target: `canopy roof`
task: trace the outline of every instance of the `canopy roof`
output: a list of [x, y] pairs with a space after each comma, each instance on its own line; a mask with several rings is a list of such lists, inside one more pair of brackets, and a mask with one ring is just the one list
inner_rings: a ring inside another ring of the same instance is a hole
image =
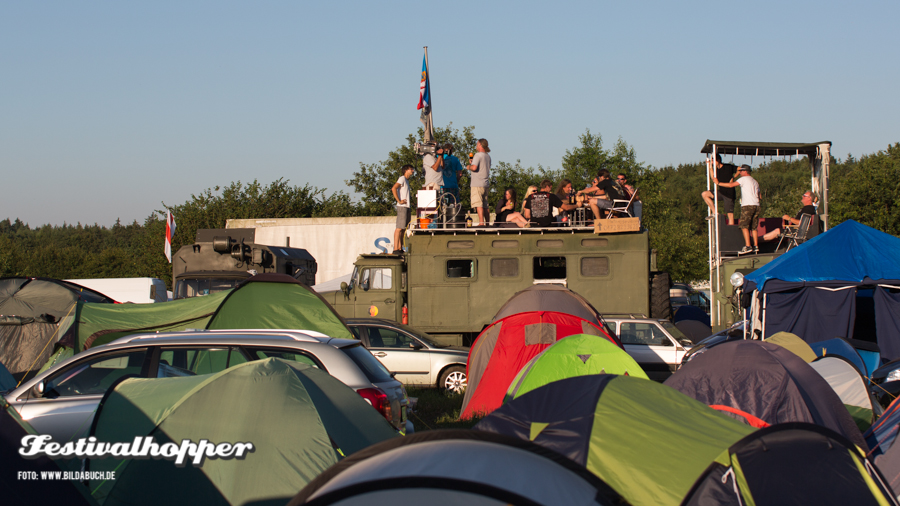
[[[794, 248], [745, 277], [745, 290], [758, 289], [761, 293], [808, 286], [844, 286], [883, 282], [897, 283], [900, 278], [900, 239], [849, 219], [828, 231]], [[769, 280], [779, 280], [786, 283], [773, 283]]]
[[824, 144], [832, 145], [830, 141], [824, 141], [816, 143], [790, 143], [768, 142], [751, 142], [707, 140], [700, 153], [711, 154], [714, 145], [718, 154], [726, 154], [750, 156], [778, 156], [805, 155], [812, 158], [818, 154], [819, 145]]

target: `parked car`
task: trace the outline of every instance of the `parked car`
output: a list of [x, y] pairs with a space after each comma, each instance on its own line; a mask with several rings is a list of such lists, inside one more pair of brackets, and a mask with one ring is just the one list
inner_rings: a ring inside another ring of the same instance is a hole
[[681, 306], [688, 305], [692, 305], [700, 308], [709, 314], [711, 305], [709, 298], [704, 292], [695, 290], [689, 285], [681, 283], [675, 283], [670, 289], [670, 300], [673, 310]]
[[218, 330], [214, 331], [190, 331], [126, 336], [108, 344], [88, 349], [43, 372], [5, 395], [6, 400], [40, 433], [52, 435], [55, 441], [62, 442], [83, 437], [91, 425], [96, 407], [108, 389], [124, 377], [158, 378], [215, 373], [240, 363], [273, 357], [305, 363], [324, 370], [360, 394], [399, 431], [413, 432], [412, 424], [407, 419], [409, 400], [403, 385], [356, 340], [332, 338], [313, 331], [271, 330]]
[[427, 334], [412, 327], [389, 320], [376, 318], [349, 318], [344, 321], [357, 338], [403, 383], [407, 385], [440, 387], [455, 392], [461, 392], [467, 385], [466, 368], [469, 351], [469, 347], [453, 347], [437, 343]]
[[747, 324], [747, 320], [743, 320], [735, 323], [728, 328], [714, 334], [698, 342], [687, 352], [682, 361], [682, 364], [689, 362], [692, 359], [712, 347], [722, 343], [727, 342], [745, 339], [745, 329]]
[[664, 319], [647, 318], [643, 315], [610, 315], [604, 317], [605, 322], [618, 336], [625, 350], [642, 368], [651, 380], [663, 381], [667, 378], [677, 369], [686, 353], [690, 350], [693, 344], [671, 321]]

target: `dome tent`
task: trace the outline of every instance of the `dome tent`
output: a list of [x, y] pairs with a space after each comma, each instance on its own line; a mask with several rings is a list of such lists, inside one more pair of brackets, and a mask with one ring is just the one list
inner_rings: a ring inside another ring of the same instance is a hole
[[709, 463], [731, 445], [754, 430], [672, 389], [653, 381], [627, 376], [602, 374], [563, 379], [536, 389], [508, 402], [480, 421], [474, 429], [513, 436], [538, 444], [568, 457], [601, 478], [633, 505], [677, 505]]
[[754, 340], [741, 340], [726, 343], [710, 348], [684, 365], [663, 384], [739, 419], [760, 427], [787, 422], [807, 422], [828, 427], [865, 449], [866, 444], [858, 428], [841, 400], [824, 378], [802, 359], [790, 351], [776, 344]]
[[562, 339], [547, 348], [537, 356], [530, 360], [514, 379], [504, 399], [504, 403], [551, 382], [571, 377], [599, 374], [620, 374], [649, 379], [634, 359], [623, 350], [605, 338], [586, 334], [576, 334]]
[[30, 371], [35, 371], [45, 364], [53, 352], [55, 344], [74, 321], [76, 303], [81, 302], [90, 302], [113, 308], [113, 299], [97, 292], [73, 283], [49, 278], [8, 277], [0, 279], [0, 360], [13, 375], [21, 376]]
[[470, 350], [467, 366], [467, 386], [462, 407], [461, 418], [465, 419], [480, 414], [487, 414], [501, 404], [505, 394], [516, 375], [530, 360], [552, 344], [565, 337], [576, 334], [589, 334], [603, 337], [618, 345], [617, 341], [596, 324], [582, 318], [565, 313], [542, 311], [534, 311], [507, 316], [493, 323], [481, 332]]
[[515, 314], [534, 311], [554, 311], [573, 315], [591, 322], [602, 327], [602, 318], [599, 312], [581, 295], [561, 285], [551, 284], [537, 284], [515, 293], [498, 311], [493, 318], [492, 323]]
[[290, 502], [289, 506], [334, 504], [367, 506], [373, 504], [444, 504], [489, 505], [516, 504], [541, 505], [603, 505], [622, 504], [621, 497], [600, 479], [579, 465], [555, 452], [521, 439], [473, 430], [441, 430], [422, 432], [380, 443], [348, 457], [327, 470], [300, 491]]
[[322, 370], [302, 364], [271, 358], [241, 364], [215, 374], [155, 379], [128, 379], [109, 390], [98, 408], [91, 430], [99, 442], [133, 441], [136, 437], [153, 436], [158, 445], [189, 440], [195, 443], [205, 439], [215, 444], [245, 442], [253, 443], [253, 451], [243, 459], [207, 459], [199, 466], [189, 464], [179, 467], [172, 460], [109, 457], [89, 460], [87, 466], [90, 471], [116, 471], [115, 481], [91, 482], [92, 493], [103, 505], [132, 504], [238, 504], [274, 502], [282, 504], [325, 469], [338, 461], [342, 454], [349, 454], [398, 435], [388, 422], [354, 391]]
[[898, 504], [883, 477], [852, 442], [824, 427], [803, 423], [783, 423], [757, 431], [734, 444], [714, 461], [697, 481], [683, 501], [682, 506], [742, 506], [750, 504], [844, 504], [880, 506]]

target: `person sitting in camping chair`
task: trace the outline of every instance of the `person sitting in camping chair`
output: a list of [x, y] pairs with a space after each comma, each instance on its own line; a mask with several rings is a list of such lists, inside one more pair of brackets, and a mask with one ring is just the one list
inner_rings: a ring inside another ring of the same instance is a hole
[[767, 241], [773, 240], [779, 237], [787, 227], [796, 227], [800, 225], [802, 214], [808, 214], [812, 216], [816, 216], [816, 210], [813, 204], [815, 197], [812, 191], [807, 191], [802, 195], [801, 200], [803, 206], [799, 212], [793, 217], [786, 215], [782, 215], [782, 228], [778, 228], [766, 233], [762, 238]]

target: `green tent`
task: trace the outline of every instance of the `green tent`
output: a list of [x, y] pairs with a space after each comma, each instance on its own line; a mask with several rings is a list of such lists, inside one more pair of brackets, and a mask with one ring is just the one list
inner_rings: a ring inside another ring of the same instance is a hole
[[253, 450], [243, 458], [207, 458], [200, 466], [189, 462], [181, 468], [169, 459], [120, 459], [112, 457], [88, 460], [89, 471], [116, 471], [115, 480], [91, 482], [93, 496], [104, 505], [168, 504], [243, 505], [283, 504], [320, 473], [346, 455], [396, 436], [394, 429], [354, 391], [323, 371], [306, 365], [272, 358], [238, 365], [216, 374], [156, 379], [128, 379], [109, 391], [98, 409], [91, 432], [100, 442], [132, 442], [136, 437], [153, 436], [157, 444], [208, 441], [212, 443], [253, 443]]
[[250, 278], [228, 293], [220, 308], [209, 322], [206, 328], [211, 329], [292, 329], [313, 330], [335, 338], [354, 339], [353, 335], [333, 308], [315, 292], [287, 275], [273, 274], [262, 274]]
[[619, 374], [648, 379], [645, 373], [631, 356], [604, 337], [585, 334], [576, 334], [561, 339], [530, 360], [514, 379], [504, 399], [504, 403], [539, 387], [565, 378], [595, 374]]
[[353, 339], [352, 334], [332, 307], [314, 291], [287, 275], [275, 274], [263, 274], [249, 278], [233, 289], [204, 296], [153, 304], [116, 304], [78, 303], [75, 322], [60, 341], [61, 347], [44, 367], [49, 367], [63, 359], [90, 347], [108, 343], [130, 334], [199, 329], [291, 329], [316, 331], [331, 337]]
[[812, 349], [809, 344], [796, 335], [789, 332], [781, 331], [769, 337], [764, 341], [776, 344], [791, 351], [806, 362], [810, 363], [817, 359], [816, 354]]
[[650, 380], [621, 375], [600, 374], [563, 379], [540, 387], [505, 404], [481, 420], [473, 429], [504, 434], [531, 441], [570, 458], [598, 476], [634, 506], [678, 505], [697, 479], [714, 459], [733, 444], [754, 430], [669, 387]]
[[839, 356], [826, 355], [815, 360], [809, 365], [814, 369], [826, 380], [844, 404], [860, 431], [865, 432], [872, 424], [875, 417], [872, 400], [864, 379], [854, 365], [844, 358]]

